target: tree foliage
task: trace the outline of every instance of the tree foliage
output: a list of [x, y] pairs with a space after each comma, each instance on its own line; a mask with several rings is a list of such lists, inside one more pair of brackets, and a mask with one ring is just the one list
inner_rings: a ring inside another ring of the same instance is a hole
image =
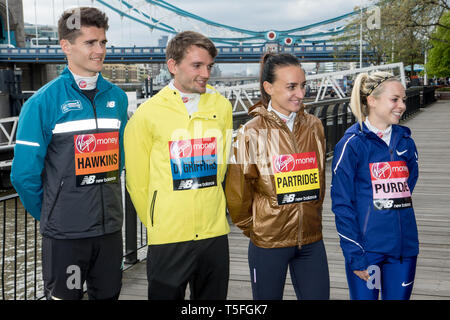
[[366, 22], [373, 13], [366, 11], [362, 14], [362, 17], [357, 17], [347, 25], [347, 32], [342, 36], [335, 39], [338, 43], [344, 43], [350, 46], [358, 45], [360, 36], [360, 24], [363, 28], [363, 42], [367, 46], [365, 50], [371, 52], [369, 56], [369, 61], [375, 64], [379, 64], [382, 62], [402, 62], [407, 65], [422, 64], [424, 60], [424, 53], [430, 42], [437, 43], [449, 44], [449, 39], [444, 36], [440, 33], [435, 32], [437, 27], [443, 30], [450, 30], [450, 22], [440, 18], [449, 11], [448, 0], [374, 0], [372, 3], [380, 8], [381, 28], [373, 30], [368, 29]]
[[450, 77], [450, 45], [447, 43], [450, 43], [450, 29], [445, 27], [446, 25], [450, 25], [450, 11], [447, 11], [441, 18], [436, 30], [432, 35], [431, 43], [432, 47], [429, 51], [428, 61], [426, 67], [427, 72], [430, 76], [443, 77]]
[[450, 10], [449, 4], [449, 0], [380, 0], [375, 3], [385, 9], [385, 14], [388, 14], [389, 20], [387, 20], [385, 26], [395, 28], [399, 30], [402, 29], [414, 33], [416, 37], [427, 40], [427, 41], [432, 40], [447, 42], [449, 41], [435, 35], [434, 32], [438, 26], [445, 29], [450, 29], [450, 24], [441, 20], [441, 17]]

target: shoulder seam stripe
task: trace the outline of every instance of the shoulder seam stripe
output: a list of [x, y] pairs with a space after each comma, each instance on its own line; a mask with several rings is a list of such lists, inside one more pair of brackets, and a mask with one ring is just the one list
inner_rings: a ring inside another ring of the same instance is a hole
[[25, 141], [21, 140], [16, 140], [16, 144], [20, 144], [30, 146], [36, 147], [40, 147], [40, 144], [36, 142]]
[[336, 171], [341, 161], [345, 151], [346, 147], [348, 143], [355, 135], [354, 133], [345, 143], [339, 159], [333, 171], [336, 175]]

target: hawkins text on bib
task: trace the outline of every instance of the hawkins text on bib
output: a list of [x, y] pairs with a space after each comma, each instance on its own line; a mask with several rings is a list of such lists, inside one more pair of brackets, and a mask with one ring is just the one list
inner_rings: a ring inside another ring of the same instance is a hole
[[302, 153], [281, 155], [273, 157], [273, 168], [278, 204], [283, 205], [293, 203], [316, 200], [320, 197], [320, 187], [318, 166], [315, 152], [308, 152], [306, 153]]
[[77, 187], [89, 186], [90, 185], [108, 183], [117, 183], [119, 180], [119, 132], [108, 132], [106, 133], [76, 135], [74, 136], [75, 154], [75, 165], [76, 183]]

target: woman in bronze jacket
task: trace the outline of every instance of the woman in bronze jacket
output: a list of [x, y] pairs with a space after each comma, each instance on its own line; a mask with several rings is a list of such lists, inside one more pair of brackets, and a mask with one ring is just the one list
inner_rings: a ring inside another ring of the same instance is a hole
[[260, 79], [261, 101], [249, 109], [249, 114], [254, 117], [238, 130], [229, 162], [226, 184], [226, 193], [228, 209], [233, 222], [250, 238], [248, 253], [253, 299], [282, 299], [288, 265], [294, 289], [298, 299], [329, 299], [329, 277], [327, 259], [322, 237], [322, 227], [321, 223], [322, 205], [325, 193], [325, 140], [323, 126], [318, 118], [304, 111], [303, 99], [305, 94], [305, 74], [297, 58], [289, 54], [277, 54], [267, 53], [262, 57]]

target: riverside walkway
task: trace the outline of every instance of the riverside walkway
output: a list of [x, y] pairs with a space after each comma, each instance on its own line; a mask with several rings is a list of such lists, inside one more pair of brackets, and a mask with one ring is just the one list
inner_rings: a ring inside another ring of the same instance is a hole
[[[419, 179], [413, 194], [413, 203], [415, 210], [419, 233], [420, 249], [412, 299], [450, 299], [450, 101], [440, 100], [421, 110], [402, 123], [410, 128], [419, 152]], [[330, 160], [327, 164], [327, 190], [323, 210], [323, 232], [330, 272], [330, 299], [345, 300], [349, 298], [344, 266], [344, 261], [335, 227], [329, 194], [329, 188], [331, 177]], [[227, 299], [236, 300], [252, 299], [250, 278], [247, 260], [248, 239], [231, 223], [231, 231], [229, 235], [230, 255], [230, 277], [228, 295]], [[143, 260], [125, 271], [120, 299], [147, 299], [146, 260]], [[285, 290], [284, 299], [296, 299], [288, 273]]]

